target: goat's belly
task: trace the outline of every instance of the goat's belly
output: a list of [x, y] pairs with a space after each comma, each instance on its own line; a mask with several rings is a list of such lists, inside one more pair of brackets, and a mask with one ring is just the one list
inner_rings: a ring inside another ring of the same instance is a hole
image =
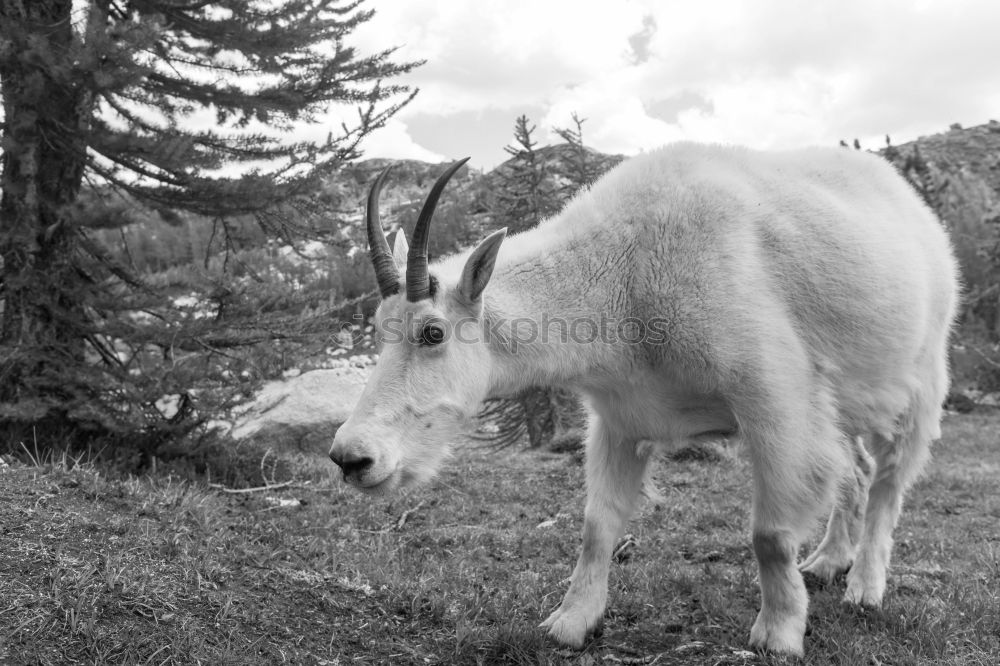
[[695, 438], [710, 436], [729, 436], [737, 431], [736, 420], [728, 406], [720, 397], [709, 394], [701, 394], [684, 385], [657, 376], [653, 373], [642, 373], [641, 377], [633, 376], [628, 384], [613, 386], [589, 387], [584, 390], [593, 408], [601, 417], [612, 420], [616, 429], [637, 440], [653, 440], [665, 442], [685, 442]]

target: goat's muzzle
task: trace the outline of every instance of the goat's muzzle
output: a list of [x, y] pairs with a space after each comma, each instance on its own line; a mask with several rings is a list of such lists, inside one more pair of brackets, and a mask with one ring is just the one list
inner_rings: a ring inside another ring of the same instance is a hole
[[374, 462], [373, 458], [348, 451], [341, 450], [335, 445], [331, 450], [329, 454], [331, 460], [341, 468], [345, 480], [354, 483], [359, 483], [364, 475], [372, 466]]

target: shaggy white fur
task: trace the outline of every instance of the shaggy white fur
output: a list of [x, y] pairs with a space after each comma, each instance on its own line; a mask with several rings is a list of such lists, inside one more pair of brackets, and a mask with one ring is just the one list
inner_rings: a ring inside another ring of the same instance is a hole
[[[483, 399], [538, 385], [571, 385], [584, 395], [590, 408], [583, 546], [565, 599], [543, 624], [560, 643], [579, 647], [605, 611], [610, 553], [637, 504], [653, 442], [670, 443], [718, 432], [737, 432], [748, 449], [753, 475], [753, 545], [760, 569], [762, 607], [749, 635], [752, 646], [801, 656], [808, 599], [796, 558], [800, 544], [818, 516], [833, 507], [825, 540], [800, 567], [828, 579], [848, 569], [846, 600], [865, 605], [881, 604], [892, 538], [904, 491], [927, 461], [930, 441], [940, 436], [939, 419], [948, 384], [946, 346], [958, 299], [957, 271], [947, 236], [933, 214], [887, 162], [876, 156], [842, 149], [765, 153], [727, 147], [677, 144], [626, 161], [534, 230], [503, 240], [502, 234], [430, 268], [439, 285], [432, 299], [411, 303], [399, 294], [382, 302], [376, 326], [386, 339], [381, 357], [354, 413], [337, 434], [331, 454], [362, 462], [344, 476], [360, 487], [381, 491], [431, 476], [447, 453], [449, 443]], [[449, 337], [437, 345], [419, 339], [428, 324], [448, 327]], [[582, 323], [611, 324], [603, 336]], [[405, 241], [397, 240], [397, 257], [405, 256]], [[867, 435], [874, 464], [860, 439]]]

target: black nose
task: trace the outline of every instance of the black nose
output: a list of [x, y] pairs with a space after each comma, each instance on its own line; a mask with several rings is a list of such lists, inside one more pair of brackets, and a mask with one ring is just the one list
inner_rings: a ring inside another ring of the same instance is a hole
[[343, 453], [336, 451], [330, 451], [330, 457], [342, 470], [345, 477], [355, 475], [360, 475], [370, 468], [374, 462], [372, 458], [352, 453]]

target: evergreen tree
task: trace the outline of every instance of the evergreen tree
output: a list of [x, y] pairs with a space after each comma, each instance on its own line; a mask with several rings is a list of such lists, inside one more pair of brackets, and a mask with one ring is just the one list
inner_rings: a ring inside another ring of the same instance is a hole
[[581, 188], [589, 187], [600, 174], [599, 166], [595, 164], [588, 150], [584, 144], [582, 126], [586, 119], [580, 119], [575, 112], [570, 115], [574, 127], [555, 129], [556, 134], [567, 144], [570, 150], [568, 177], [568, 181], [563, 190], [563, 197], [568, 200]]
[[[394, 62], [392, 49], [364, 56], [345, 44], [349, 34], [374, 14], [358, 0], [0, 0], [0, 92], [3, 102], [0, 219], [0, 419], [8, 444], [25, 435], [150, 431], [164, 420], [152, 409], [152, 398], [166, 387], [144, 384], [142, 360], [152, 351], [170, 359], [177, 348], [212, 349], [214, 325], [224, 318], [221, 302], [213, 317], [169, 315], [156, 307], [164, 299], [110, 257], [91, 236], [94, 228], [121, 226], [154, 208], [166, 219], [183, 210], [203, 217], [225, 232], [232, 216], [252, 216], [267, 230], [287, 238], [312, 228], [310, 192], [319, 177], [358, 155], [359, 141], [411, 100], [416, 91], [386, 82], [420, 64]], [[357, 120], [316, 141], [293, 139], [293, 126], [318, 122], [323, 111], [336, 103], [358, 107]], [[184, 420], [184, 408], [170, 420]], [[143, 325], [151, 317], [159, 327]]]
[[[532, 137], [535, 128], [523, 114], [515, 120], [514, 145], [505, 147], [506, 152], [513, 157], [500, 168], [502, 181], [495, 194], [494, 223], [497, 227], [506, 226], [511, 232], [531, 229], [544, 219], [556, 213], [581, 186], [588, 185], [592, 178], [585, 149], [582, 143], [581, 122], [574, 113], [575, 130], [556, 130], [571, 145], [574, 157], [570, 166], [572, 174], [568, 185], [560, 188], [555, 184], [554, 175], [544, 157], [535, 150], [537, 144]], [[527, 435], [529, 446], [535, 449], [582, 422], [576, 397], [562, 388], [538, 387], [527, 390], [516, 398], [493, 401], [487, 404], [480, 418], [494, 422], [497, 432], [489, 437], [496, 445], [512, 445]]]
[[493, 209], [494, 220], [498, 227], [506, 226], [511, 233], [516, 233], [533, 227], [559, 210], [560, 201], [548, 167], [543, 158], [535, 149], [537, 142], [531, 137], [537, 127], [530, 125], [527, 115], [516, 118], [514, 130], [514, 145], [506, 146], [505, 150], [512, 158], [501, 166], [502, 185], [495, 194]]

